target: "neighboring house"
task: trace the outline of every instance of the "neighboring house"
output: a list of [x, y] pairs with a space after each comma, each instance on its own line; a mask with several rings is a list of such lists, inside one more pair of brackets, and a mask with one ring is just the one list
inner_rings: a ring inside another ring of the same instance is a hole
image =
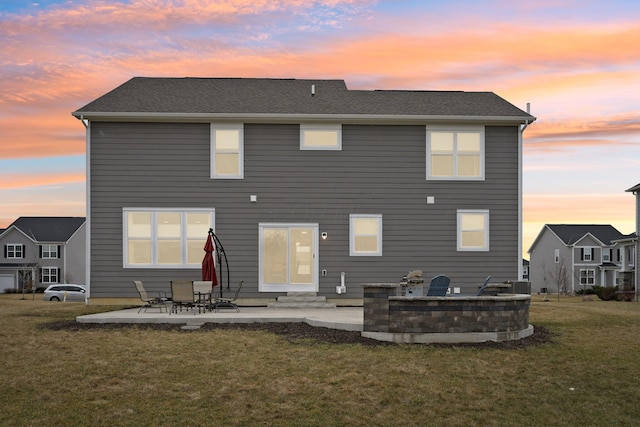
[[[640, 235], [640, 183], [626, 190], [626, 192], [631, 192], [635, 196], [636, 200], [635, 218], [636, 230], [633, 234], [633, 238], [631, 242], [628, 242], [633, 246], [634, 261], [633, 265], [636, 266], [640, 264], [640, 244], [638, 238]], [[629, 279], [636, 292], [635, 300], [638, 301], [640, 282], [639, 275], [635, 273], [635, 267], [633, 270], [633, 276]]]
[[586, 287], [595, 285], [608, 287], [617, 285], [619, 272], [624, 269], [626, 255], [625, 244], [620, 240], [626, 237], [611, 225], [551, 224], [547, 224], [542, 229], [528, 251], [530, 255], [529, 276], [533, 293], [558, 292], [565, 293], [573, 293]]
[[[291, 292], [304, 291], [335, 298], [338, 303], [362, 298], [362, 283], [399, 281], [409, 270], [422, 269], [427, 279], [441, 273], [451, 277], [453, 286], [478, 286], [488, 274], [497, 282], [521, 278], [522, 132], [535, 118], [491, 92], [400, 91], [349, 90], [343, 80], [196, 78], [134, 78], [73, 113], [87, 128], [88, 223], [90, 232], [90, 297], [95, 298], [137, 297], [132, 280], [142, 280], [148, 289], [168, 291], [171, 278], [199, 278], [207, 230], [212, 227], [224, 246], [230, 267], [231, 286], [244, 279], [241, 298], [266, 300]], [[344, 272], [346, 292], [335, 293]]]
[[18, 291], [27, 290], [46, 286], [53, 283], [67, 283], [86, 284], [86, 233], [84, 217], [20, 217], [7, 228], [0, 233], [0, 247], [2, 247], [2, 258], [0, 258], [0, 292], [10, 289]]

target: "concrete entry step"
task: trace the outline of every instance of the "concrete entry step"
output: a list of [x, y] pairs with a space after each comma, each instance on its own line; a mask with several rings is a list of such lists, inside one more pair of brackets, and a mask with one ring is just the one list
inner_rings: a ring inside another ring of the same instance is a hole
[[327, 302], [325, 296], [319, 296], [314, 292], [290, 292], [285, 296], [279, 296], [276, 302], [267, 304], [269, 308], [336, 308], [336, 304]]

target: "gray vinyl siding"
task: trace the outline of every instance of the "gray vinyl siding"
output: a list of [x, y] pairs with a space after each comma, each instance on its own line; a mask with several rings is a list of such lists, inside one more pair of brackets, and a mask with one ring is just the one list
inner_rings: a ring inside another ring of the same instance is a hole
[[[244, 279], [243, 297], [278, 296], [258, 292], [258, 223], [318, 223], [320, 232], [328, 232], [328, 240], [319, 242], [319, 269], [329, 271], [326, 277], [319, 276], [320, 295], [334, 296], [342, 272], [346, 273], [347, 297], [362, 298], [362, 282], [396, 282], [410, 269], [423, 269], [426, 279], [441, 273], [452, 277], [452, 286], [475, 286], [491, 273], [493, 281], [518, 280], [518, 130], [516, 126], [488, 126], [485, 130], [485, 181], [426, 181], [425, 126], [343, 125], [342, 151], [299, 150], [299, 124], [244, 124], [244, 180], [210, 179], [209, 123], [121, 123], [91, 122], [91, 297], [133, 297], [137, 295], [130, 281], [142, 278], [148, 288], [168, 290], [172, 278], [199, 278], [200, 270], [146, 269], [122, 269], [122, 211], [123, 207], [172, 208], [215, 208], [216, 233], [225, 247], [230, 266], [232, 286]], [[349, 257], [349, 217], [351, 213], [383, 215], [383, 257]], [[490, 252], [456, 252], [456, 209], [488, 209], [490, 213]], [[435, 205], [426, 205], [426, 196], [435, 196]], [[257, 195], [257, 203], [250, 203], [249, 195]]]

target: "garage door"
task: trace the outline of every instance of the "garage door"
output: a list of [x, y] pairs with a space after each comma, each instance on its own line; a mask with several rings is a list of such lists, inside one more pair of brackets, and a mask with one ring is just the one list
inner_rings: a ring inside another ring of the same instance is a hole
[[14, 276], [15, 275], [0, 275], [0, 293], [4, 293], [6, 288], [7, 289], [15, 289]]

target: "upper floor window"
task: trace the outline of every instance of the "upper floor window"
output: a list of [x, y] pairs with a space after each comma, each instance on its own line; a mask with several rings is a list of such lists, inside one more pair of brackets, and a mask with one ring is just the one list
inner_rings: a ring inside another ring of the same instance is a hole
[[484, 180], [484, 128], [475, 126], [464, 126], [455, 128], [435, 126], [427, 126], [427, 179], [439, 180]]
[[603, 263], [607, 262], [611, 262], [611, 257], [612, 249], [610, 248], [603, 248], [602, 251], [602, 261]]
[[211, 178], [218, 179], [242, 179], [244, 174], [244, 170], [243, 149], [244, 147], [243, 124], [219, 124], [211, 123]]
[[40, 246], [40, 258], [44, 259], [48, 259], [59, 258], [58, 247], [58, 245], [53, 245], [45, 244]]
[[300, 124], [300, 150], [342, 150], [342, 132], [341, 125], [330, 125], [316, 124], [312, 125], [304, 124]]
[[586, 248], [581, 248], [581, 260], [584, 261], [589, 261], [589, 262], [593, 260], [593, 252], [594, 252], [593, 248], [588, 247]]
[[378, 214], [350, 214], [350, 256], [382, 256], [382, 215]]
[[5, 258], [10, 259], [17, 259], [24, 258], [24, 249], [25, 249], [24, 245], [20, 244], [7, 244], [4, 248], [4, 254]]
[[489, 210], [457, 210], [457, 251], [489, 251]]
[[123, 213], [123, 263], [125, 268], [172, 268], [177, 267], [200, 268], [204, 254], [203, 249], [206, 241], [208, 230], [214, 226], [214, 209], [150, 209], [124, 208]]

